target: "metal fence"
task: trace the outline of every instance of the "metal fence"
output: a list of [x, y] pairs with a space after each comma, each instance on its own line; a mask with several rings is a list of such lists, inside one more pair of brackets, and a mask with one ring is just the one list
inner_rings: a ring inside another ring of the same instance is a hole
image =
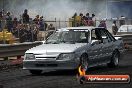
[[[42, 26], [34, 23], [36, 22], [30, 21], [30, 23], [26, 24], [20, 23], [22, 22], [17, 22], [17, 24], [12, 25], [11, 30], [8, 29], [7, 24], [6, 26], [6, 21], [2, 20], [0, 21], [1, 25], [0, 23], [1, 28], [0, 37], [0, 41], [1, 45], [3, 43], [10, 43], [10, 44], [15, 42], [16, 43], [21, 42], [19, 43], [26, 42], [31, 42], [44, 40], [48, 37], [51, 32], [52, 34], [52, 31], [54, 31], [59, 28], [72, 26], [76, 26], [72, 24], [74, 23], [72, 22], [74, 22], [72, 18], [71, 19], [63, 21], [61, 20], [57, 20], [55, 19], [51, 21], [43, 21], [43, 27], [40, 27]], [[113, 21], [116, 21], [116, 24], [118, 28], [122, 25], [127, 24], [132, 24], [132, 19], [116, 19], [112, 18], [114, 19], [102, 19], [104, 20], [96, 19], [94, 21], [94, 26], [98, 26], [99, 25], [101, 21], [105, 21], [106, 25], [108, 30], [112, 33], [112, 29]], [[9, 31], [11, 32], [9, 34], [8, 30]], [[52, 28], [51, 26], [50, 24], [52, 24]], [[84, 25], [82, 26], [86, 26], [88, 25]], [[52, 30], [53, 29], [55, 30]]]

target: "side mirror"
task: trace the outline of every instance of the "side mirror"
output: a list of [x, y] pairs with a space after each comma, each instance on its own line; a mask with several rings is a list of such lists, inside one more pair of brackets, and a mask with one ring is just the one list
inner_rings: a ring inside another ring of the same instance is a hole
[[41, 41], [43, 45], [44, 43], [45, 45], [46, 41]]
[[104, 43], [108, 43], [108, 39], [107, 36], [102, 36], [103, 42]]
[[103, 39], [107, 39], [107, 36], [102, 36]]
[[94, 45], [96, 45], [101, 43], [101, 40], [92, 40], [91, 43], [92, 47]]

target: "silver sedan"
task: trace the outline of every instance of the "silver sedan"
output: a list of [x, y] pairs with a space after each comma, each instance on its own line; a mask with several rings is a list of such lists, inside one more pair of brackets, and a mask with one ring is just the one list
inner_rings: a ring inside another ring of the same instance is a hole
[[65, 28], [59, 29], [47, 39], [44, 43], [44, 44], [32, 48], [26, 51], [25, 54], [23, 62], [23, 69], [27, 69], [28, 70], [33, 74], [39, 74], [43, 71], [41, 70], [51, 70], [70, 69], [74, 69], [78, 68], [78, 66], [82, 65], [84, 68], [96, 66], [102, 64], [106, 64], [110, 67], [114, 67], [118, 66], [119, 60], [121, 55], [123, 51], [123, 43], [120, 37], [119, 37], [115, 39], [105, 28], [93, 27], [68, 27], [70, 28]]

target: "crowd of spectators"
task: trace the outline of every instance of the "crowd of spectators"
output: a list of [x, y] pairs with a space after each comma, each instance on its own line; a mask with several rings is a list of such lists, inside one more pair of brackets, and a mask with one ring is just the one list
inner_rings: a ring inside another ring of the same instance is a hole
[[[28, 10], [26, 8], [23, 13], [24, 14], [21, 14], [19, 19], [15, 17], [14, 18], [12, 17], [10, 12], [6, 12], [6, 14], [4, 10], [0, 11], [0, 31], [1, 33], [2, 29], [7, 29], [7, 31], [12, 33], [16, 38], [19, 38], [20, 42], [30, 42], [39, 40], [38, 38], [38, 34], [40, 33], [43, 35], [40, 37], [46, 37], [41, 39], [41, 40], [45, 39], [49, 36], [54, 32], [55, 28], [53, 25], [53, 24], [48, 25], [45, 21], [43, 17], [43, 16], [36, 15], [36, 17], [34, 19], [29, 16], [28, 14]], [[72, 25], [73, 27], [84, 26], [96, 26], [96, 21], [95, 14], [91, 14], [87, 13], [85, 15], [82, 13], [79, 14], [79, 16], [76, 12], [72, 17]], [[113, 34], [117, 34], [116, 33], [118, 30], [116, 23], [116, 21], [114, 21], [112, 27]], [[107, 20], [101, 20], [99, 25], [97, 26], [101, 27], [105, 27], [107, 30], [106, 21]], [[121, 20], [120, 18], [120, 25], [126, 24], [125, 23], [125, 22], [123, 18], [123, 15]], [[43, 32], [47, 31], [48, 29], [49, 31], [47, 35], [43, 34]]]
[[[53, 27], [53, 24], [52, 24], [48, 25], [45, 21], [44, 22], [43, 16], [41, 16], [37, 15], [34, 19], [30, 18], [29, 14], [28, 16], [28, 11], [26, 8], [23, 13], [20, 17], [19, 19], [15, 17], [13, 19], [10, 12], [5, 13], [4, 11], [0, 11], [0, 30], [1, 32], [3, 28], [2, 27], [4, 23], [4, 29], [7, 29], [7, 31], [12, 33], [16, 38], [19, 38], [20, 42], [30, 42], [39, 40], [38, 38], [38, 34], [41, 33], [42, 33], [49, 29], [49, 30], [51, 29], [50, 26], [52, 25]], [[55, 30], [55, 29], [56, 28], [52, 29]], [[44, 35], [43, 37], [45, 37]], [[33, 20], [30, 20], [31, 19]]]
[[78, 16], [77, 13], [75, 13], [72, 18], [73, 18], [72, 25], [72, 26], [76, 27], [81, 26], [94, 26], [95, 24], [95, 18], [94, 20], [95, 15], [93, 13], [90, 17], [89, 13], [86, 13], [86, 15], [83, 15], [83, 13], [80, 13]]
[[[96, 21], [95, 14], [91, 14], [91, 17], [89, 13], [86, 13], [86, 15], [83, 15], [81, 12], [78, 16], [77, 13], [75, 13], [72, 18], [73, 18], [72, 25], [73, 27], [84, 26], [96, 26]], [[99, 25], [97, 26], [99, 27], [103, 27], [107, 29], [106, 24], [106, 20], [101, 20]]]
[[[107, 24], [106, 23], [107, 19], [105, 18], [106, 19], [97, 20], [95, 17], [95, 14], [91, 14], [91, 17], [89, 13], [86, 13], [85, 15], [82, 13], [79, 14], [79, 16], [76, 12], [72, 17], [72, 20], [69, 21], [73, 23], [69, 25], [73, 27], [84, 26], [92, 26], [105, 27], [103, 28], [107, 29]], [[126, 18], [123, 16], [120, 17], [115, 20], [112, 20], [113, 24], [112, 22], [112, 29], [111, 27], [112, 31], [112, 34], [116, 35], [117, 32], [119, 27], [120, 27], [120, 26], [125, 24]], [[99, 21], [99, 23], [97, 26], [96, 23], [98, 21]], [[119, 25], [117, 27], [117, 21]]]

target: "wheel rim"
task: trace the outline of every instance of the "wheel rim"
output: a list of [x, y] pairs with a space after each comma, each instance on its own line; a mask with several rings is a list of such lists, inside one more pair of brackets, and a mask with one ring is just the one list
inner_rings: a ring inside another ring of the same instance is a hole
[[119, 61], [119, 57], [117, 52], [114, 56], [114, 61], [115, 65], [118, 65]]

